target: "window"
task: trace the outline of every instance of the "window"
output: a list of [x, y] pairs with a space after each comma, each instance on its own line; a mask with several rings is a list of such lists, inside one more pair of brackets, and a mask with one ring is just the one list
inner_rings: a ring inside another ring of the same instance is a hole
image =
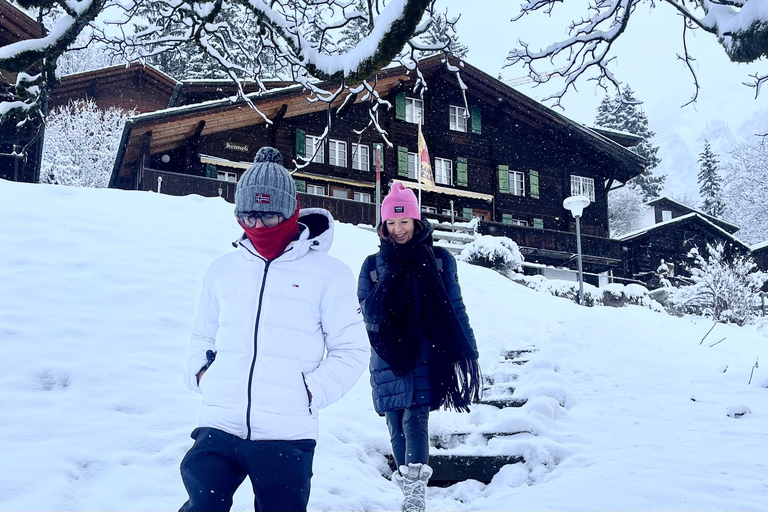
[[235, 172], [221, 171], [217, 171], [217, 179], [220, 180], [232, 182], [238, 182], [237, 173]]
[[306, 191], [308, 194], [319, 195], [326, 195], [325, 189], [324, 186], [307, 184], [306, 187]]
[[467, 132], [467, 120], [469, 116], [465, 108], [461, 107], [453, 106], [449, 106], [449, 126], [450, 130], [458, 131], [463, 132]]
[[519, 219], [512, 216], [512, 214], [502, 214], [502, 223], [508, 225], [527, 227], [529, 223], [525, 220]]
[[330, 139], [329, 142], [329, 164], [336, 166], [343, 167], [347, 167], [347, 143], [342, 141]]
[[422, 212], [429, 213], [437, 213], [437, 208], [435, 207], [428, 206], [422, 205], [421, 210]]
[[322, 139], [319, 137], [308, 135], [306, 135], [306, 151], [305, 156], [308, 158], [314, 154], [317, 148], [317, 153], [312, 160], [313, 162], [322, 163], [324, 162], [324, 148], [322, 144]]
[[370, 203], [371, 201], [371, 193], [354, 192], [354, 200], [357, 201]]
[[412, 123], [418, 123], [420, 119], [423, 123], [423, 101], [419, 99], [411, 98], [406, 98], [406, 110], [405, 121]]
[[525, 196], [525, 180], [523, 172], [515, 171], [509, 171], [509, 189], [511, 194], [518, 196]]
[[336, 198], [349, 199], [349, 192], [347, 189], [343, 189], [331, 188], [332, 196]]
[[582, 195], [587, 197], [591, 202], [595, 202], [595, 194], [594, 179], [575, 175], [571, 175], [571, 195]]
[[435, 182], [441, 184], [452, 185], [452, 161], [447, 159], [439, 158], [435, 158]]
[[668, 210], [662, 210], [662, 221], [665, 221], [672, 220], [672, 212]]
[[352, 168], [357, 170], [366, 171], [370, 171], [370, 155], [369, 146], [365, 145], [356, 144], [352, 143]]
[[408, 174], [408, 178], [413, 179], [417, 179], [417, 174], [418, 164], [421, 164], [417, 153], [412, 153], [408, 152], [408, 161], [407, 166]]

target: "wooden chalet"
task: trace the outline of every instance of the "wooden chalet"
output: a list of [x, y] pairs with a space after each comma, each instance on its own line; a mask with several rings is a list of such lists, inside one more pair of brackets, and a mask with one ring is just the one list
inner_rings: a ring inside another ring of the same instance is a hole
[[[749, 254], [750, 248], [733, 235], [735, 226], [724, 221], [714, 222], [715, 218], [697, 211], [691, 212], [669, 218], [666, 212], [663, 217], [667, 219], [644, 228], [622, 235], [619, 239], [628, 252], [624, 274], [647, 283], [651, 288], [658, 285], [657, 270], [663, 260], [670, 269], [668, 277], [686, 277], [690, 275], [687, 269], [694, 261], [688, 255], [691, 249], [695, 248], [706, 258], [708, 254], [707, 244], [714, 245], [723, 243], [726, 249], [726, 256], [743, 255]], [[725, 229], [721, 224], [726, 224], [730, 229]]]
[[655, 224], [681, 217], [689, 214], [694, 213], [714, 224], [731, 234], [736, 233], [740, 228], [737, 226], [697, 209], [688, 206], [667, 197], [661, 197], [644, 204], [650, 208], [652, 216], [652, 223]]
[[[382, 196], [396, 179], [416, 190], [417, 121], [422, 121], [422, 129], [432, 161], [435, 187], [422, 186], [422, 205], [428, 215], [441, 220], [479, 218], [482, 233], [508, 236], [517, 242], [527, 259], [545, 265], [576, 266], [575, 222], [562, 205], [563, 199], [578, 192], [593, 200], [581, 220], [585, 269], [595, 272], [624, 268], [621, 243], [608, 237], [607, 191], [643, 172], [645, 160], [625, 148], [638, 142], [631, 135], [604, 129], [602, 134], [570, 120], [468, 64], [451, 58], [450, 64], [461, 70], [461, 84], [441, 55], [422, 60], [419, 66], [428, 86], [422, 97], [414, 93], [415, 75], [402, 66], [384, 69], [368, 82], [375, 83], [377, 93], [393, 105], [389, 111], [382, 109], [378, 120], [392, 146], [384, 146], [381, 172]], [[285, 86], [249, 96], [260, 112], [232, 99], [185, 103], [204, 98], [183, 90], [200, 84], [185, 83], [177, 95], [177, 106], [135, 116], [126, 125], [110, 184], [117, 188], [160, 191], [167, 194], [217, 196], [233, 201], [235, 184], [262, 145], [271, 145], [280, 150], [288, 167], [295, 167], [301, 156], [312, 160], [294, 173], [302, 206], [324, 206], [343, 222], [375, 224], [375, 174], [374, 149], [383, 140], [371, 126], [364, 92], [342, 105], [342, 99], [331, 104], [310, 101], [301, 86]], [[330, 119], [327, 139], [320, 139]]]
[[[6, 123], [0, 124], [0, 179], [29, 182], [38, 182], [37, 168], [42, 148], [42, 143], [35, 140], [38, 132], [37, 127], [27, 123], [21, 127], [17, 125], [18, 119], [9, 119]], [[42, 37], [41, 25], [5, 0], [0, 0], [0, 48], [17, 42]], [[0, 97], [16, 82], [17, 74], [0, 69]], [[4, 156], [14, 153], [14, 145], [28, 145], [26, 160], [18, 157]], [[32, 75], [37, 74], [40, 67], [36, 65], [26, 71]]]
[[[764, 272], [768, 272], [768, 240], [761, 243], [751, 246], [751, 254], [759, 270]], [[766, 281], [762, 288], [762, 292], [768, 292], [768, 281]]]
[[134, 110], [138, 113], [149, 112], [167, 108], [179, 82], [150, 65], [134, 62], [127, 64], [113, 66], [90, 71], [63, 76], [51, 92], [50, 109], [66, 105], [72, 101], [91, 99], [99, 108], [103, 110], [113, 107], [127, 111]]

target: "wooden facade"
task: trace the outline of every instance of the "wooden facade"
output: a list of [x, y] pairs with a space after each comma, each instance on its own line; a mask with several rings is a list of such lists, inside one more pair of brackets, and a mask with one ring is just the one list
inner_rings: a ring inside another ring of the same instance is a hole
[[127, 65], [119, 65], [86, 72], [63, 76], [51, 92], [50, 109], [66, 105], [71, 101], [83, 100], [92, 99], [100, 109], [105, 110], [113, 107], [127, 111], [135, 111], [139, 113], [156, 111], [168, 107], [178, 82], [150, 65], [133, 62]]
[[653, 209], [653, 213], [654, 223], [656, 224], [694, 213], [711, 222], [731, 234], [736, 232], [741, 228], [732, 224], [694, 208], [685, 205], [667, 197], [660, 197], [645, 204]]
[[[29, 123], [19, 126], [20, 118], [10, 118], [4, 123], [0, 124], [0, 179], [28, 182], [38, 182], [38, 164], [42, 149], [42, 142], [38, 138], [38, 126]], [[5, 0], [0, 0], [0, 47], [30, 39], [34, 39], [42, 37], [41, 25]], [[17, 74], [0, 69], [0, 96], [5, 96], [5, 92], [16, 82]], [[20, 146], [27, 146], [26, 158], [6, 156], [14, 153], [14, 148]], [[35, 65], [26, 71], [32, 75], [39, 73], [39, 66]]]
[[[618, 133], [599, 134], [543, 106], [466, 63], [450, 62], [460, 68], [466, 91], [469, 118], [464, 117], [464, 94], [455, 74], [448, 69], [442, 55], [421, 61], [420, 69], [430, 87], [421, 97], [413, 93], [414, 75], [402, 67], [386, 69], [376, 76], [377, 92], [393, 106], [390, 110], [380, 109], [379, 122], [392, 146], [383, 145], [381, 176], [383, 196], [395, 179], [418, 190], [411, 163], [417, 151], [417, 128], [412, 107], [422, 106], [422, 131], [428, 147], [437, 186], [422, 186], [422, 205], [434, 216], [453, 214], [459, 220], [482, 219], [481, 230], [511, 236], [528, 254], [528, 259], [542, 263], [575, 266], [575, 227], [569, 212], [561, 204], [572, 192], [573, 175], [589, 185], [594, 201], [585, 211], [581, 223], [585, 241], [585, 262], [593, 272], [622, 267], [622, 251], [615, 241], [608, 239], [607, 191], [613, 184], [625, 182], [643, 171], [644, 160], [623, 147], [637, 142]], [[383, 139], [369, 124], [368, 106], [360, 95], [343, 105], [341, 98], [328, 107], [324, 102], [307, 102], [307, 93], [298, 86], [287, 86], [249, 97], [261, 112], [230, 100], [208, 101], [135, 116], [126, 127], [110, 186], [130, 189], [157, 190], [159, 176], [163, 194], [199, 193], [230, 198], [236, 183], [261, 146], [272, 145], [282, 152], [287, 167], [294, 168], [318, 146], [318, 139], [328, 127], [328, 134], [315, 160], [297, 169], [294, 176], [303, 204], [321, 202], [344, 222], [373, 224], [375, 195], [374, 149]], [[192, 91], [184, 95], [185, 82], [177, 96], [177, 102], [203, 98]]]
[[688, 255], [691, 249], [696, 248], [705, 258], [708, 256], [707, 245], [725, 244], [726, 256], [750, 254], [750, 249], [726, 230], [697, 213], [688, 214], [668, 220], [641, 230], [626, 234], [619, 239], [628, 250], [627, 268], [626, 273], [653, 286], [656, 284], [656, 272], [662, 260], [670, 267], [673, 276], [689, 276], [688, 268], [694, 261]]

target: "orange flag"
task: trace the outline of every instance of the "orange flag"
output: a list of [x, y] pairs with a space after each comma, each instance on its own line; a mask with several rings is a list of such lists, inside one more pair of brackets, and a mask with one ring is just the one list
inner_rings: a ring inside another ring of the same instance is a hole
[[419, 182], [429, 186], [435, 186], [429, 155], [425, 140], [422, 133], [421, 126], [421, 122], [418, 123], [418, 150], [420, 163], [418, 173]]

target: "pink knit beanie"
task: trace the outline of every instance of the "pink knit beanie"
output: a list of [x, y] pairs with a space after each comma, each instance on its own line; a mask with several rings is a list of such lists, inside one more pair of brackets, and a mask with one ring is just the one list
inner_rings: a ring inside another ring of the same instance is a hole
[[389, 193], [382, 202], [381, 209], [381, 220], [385, 221], [392, 218], [402, 217], [415, 219], [417, 220], [421, 219], [421, 214], [419, 210], [417, 198], [412, 190], [404, 187], [402, 183], [394, 183]]

